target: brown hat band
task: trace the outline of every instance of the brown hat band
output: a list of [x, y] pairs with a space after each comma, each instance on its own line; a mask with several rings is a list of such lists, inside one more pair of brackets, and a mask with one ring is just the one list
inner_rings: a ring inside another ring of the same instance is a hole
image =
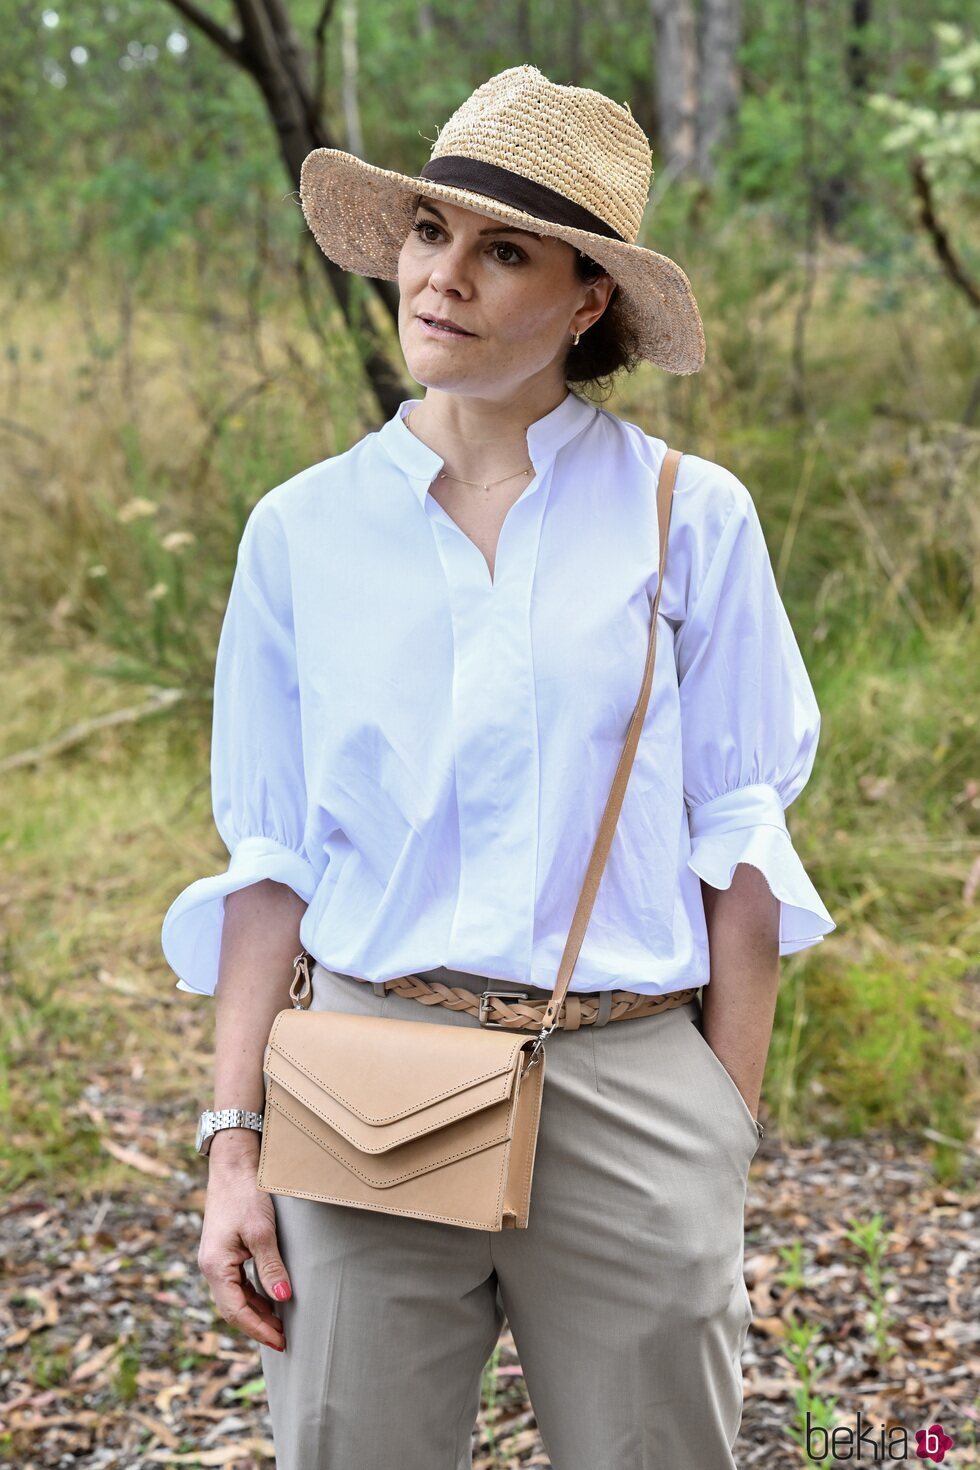
[[505, 168], [461, 155], [443, 155], [427, 161], [418, 176], [435, 182], [465, 189], [488, 197], [549, 222], [585, 230], [624, 242], [624, 237], [599, 216], [554, 190]]

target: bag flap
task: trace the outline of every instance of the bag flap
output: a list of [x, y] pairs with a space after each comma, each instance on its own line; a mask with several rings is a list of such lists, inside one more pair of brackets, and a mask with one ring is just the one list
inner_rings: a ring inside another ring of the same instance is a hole
[[[294, 1116], [297, 1111], [329, 1128], [335, 1139], [341, 1136], [362, 1153], [378, 1155], [424, 1138], [430, 1147], [450, 1149], [453, 1145], [445, 1139], [434, 1145], [433, 1135], [437, 1132], [455, 1140], [460, 1129], [477, 1123], [483, 1132], [489, 1127], [502, 1137], [506, 1136], [510, 1098], [517, 1071], [506, 1072], [439, 1099], [432, 1104], [386, 1123], [372, 1124], [357, 1116], [282, 1055], [271, 1054], [267, 1068], [269, 1079], [266, 1094], [267, 1106], [276, 1103], [284, 1113], [288, 1102]], [[501, 1108], [505, 1115], [501, 1126], [500, 1116]]]
[[[458, 1170], [462, 1161], [490, 1154], [507, 1145], [513, 1131], [513, 1106], [508, 1098], [454, 1121], [451, 1125], [404, 1140], [400, 1146], [371, 1150], [306, 1107], [273, 1081], [269, 1086], [266, 1101], [269, 1148], [282, 1160], [294, 1157], [297, 1147], [306, 1152], [307, 1141], [325, 1151], [354, 1175], [374, 1188], [388, 1188], [446, 1167]], [[364, 1133], [378, 1132], [354, 1119], [354, 1127]], [[320, 1177], [321, 1164], [311, 1165], [311, 1177]], [[279, 1132], [276, 1120], [281, 1114], [287, 1133]], [[320, 1094], [327, 1103], [340, 1110], [340, 1105]], [[405, 1129], [405, 1122], [391, 1126]]]
[[380, 1152], [510, 1097], [520, 1065], [520, 1053], [530, 1040], [528, 1033], [506, 1032], [335, 1012], [311, 1012], [292, 1009], [277, 1014], [266, 1047], [263, 1068], [266, 1074], [365, 1152]]

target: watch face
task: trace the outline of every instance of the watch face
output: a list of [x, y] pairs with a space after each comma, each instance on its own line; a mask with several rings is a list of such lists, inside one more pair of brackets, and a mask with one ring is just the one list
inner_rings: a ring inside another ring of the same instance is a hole
[[195, 1147], [199, 1152], [203, 1141], [203, 1137], [204, 1129], [203, 1130], [204, 1118], [202, 1114], [198, 1121]]

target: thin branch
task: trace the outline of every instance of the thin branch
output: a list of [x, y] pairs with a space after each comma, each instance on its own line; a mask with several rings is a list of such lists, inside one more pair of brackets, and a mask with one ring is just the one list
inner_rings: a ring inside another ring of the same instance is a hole
[[968, 392], [966, 403], [962, 416], [962, 423], [968, 427], [972, 427], [973, 421], [980, 406], [980, 374], [974, 380]]
[[923, 158], [915, 157], [910, 165], [916, 193], [920, 202], [920, 214], [923, 225], [931, 239], [937, 256], [945, 272], [954, 285], [965, 295], [975, 309], [980, 307], [980, 291], [977, 286], [967, 275], [965, 270], [956, 257], [947, 232], [936, 214], [933, 202], [932, 186], [926, 173]]
[[150, 702], [137, 706], [121, 709], [77, 723], [67, 729], [60, 735], [38, 746], [15, 753], [0, 760], [0, 772], [4, 773], [17, 768], [36, 764], [82, 742], [92, 734], [111, 727], [135, 722], [145, 717], [156, 714], [180, 701], [184, 696], [182, 691], [170, 688], [156, 690]]
[[[308, 59], [300, 43], [284, 0], [264, 0], [264, 6], [275, 42], [275, 49], [302, 105], [309, 130], [314, 131], [318, 121], [308, 71]], [[240, 3], [240, 13], [244, 10]]]
[[[851, 508], [855, 519], [866, 536], [867, 541], [890, 583], [890, 588], [905, 605], [912, 618], [927, 640], [932, 635], [930, 625], [919, 603], [906, 585], [906, 575], [897, 568], [885, 542], [878, 532], [877, 527], [851, 483], [847, 474], [838, 472], [837, 483]], [[833, 450], [825, 426], [818, 422], [814, 428], [829, 457]]]
[[28, 439], [39, 446], [46, 448], [50, 447], [51, 441], [47, 438], [30, 427], [12, 419], [0, 418], [0, 430], [4, 430], [14, 434], [18, 434]]
[[168, 0], [168, 3], [235, 61], [239, 66], [248, 69], [244, 46], [195, 4], [193, 0]]
[[315, 297], [307, 269], [307, 262], [311, 254], [307, 237], [301, 235], [297, 240], [297, 251], [294, 268], [306, 317], [311, 330], [325, 348], [327, 344], [327, 332], [317, 317], [317, 308], [320, 303]]
[[269, 374], [234, 394], [213, 416], [203, 440], [195, 454], [193, 464], [188, 464], [183, 473], [185, 482], [195, 487], [199, 487], [208, 469], [212, 453], [226, 420], [238, 412], [252, 399], [262, 393], [276, 382], [276, 374]]
[[322, 116], [324, 111], [326, 75], [326, 33], [334, 10], [335, 0], [325, 0], [313, 32], [315, 47], [313, 95], [313, 102], [318, 116]]
[[793, 367], [791, 400], [794, 411], [802, 417], [806, 412], [806, 340], [807, 320], [813, 300], [818, 266], [817, 207], [819, 184], [815, 163], [815, 130], [813, 101], [810, 81], [811, 47], [806, 0], [796, 0], [796, 64], [800, 109], [803, 174], [806, 186], [804, 230], [804, 275], [798, 308], [794, 321], [792, 363]]

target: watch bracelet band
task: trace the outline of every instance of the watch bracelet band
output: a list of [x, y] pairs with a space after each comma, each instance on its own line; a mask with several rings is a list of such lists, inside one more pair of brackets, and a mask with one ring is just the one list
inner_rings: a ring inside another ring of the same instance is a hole
[[262, 1127], [263, 1113], [259, 1111], [227, 1108], [219, 1110], [206, 1110], [215, 1121], [215, 1131], [232, 1126], [242, 1126], [252, 1128]]
[[226, 1108], [219, 1110], [208, 1109], [202, 1114], [201, 1123], [207, 1118], [207, 1125], [201, 1145], [201, 1152], [209, 1152], [211, 1143], [218, 1132], [233, 1128], [242, 1128], [260, 1133], [263, 1131], [263, 1113], [251, 1110]]

